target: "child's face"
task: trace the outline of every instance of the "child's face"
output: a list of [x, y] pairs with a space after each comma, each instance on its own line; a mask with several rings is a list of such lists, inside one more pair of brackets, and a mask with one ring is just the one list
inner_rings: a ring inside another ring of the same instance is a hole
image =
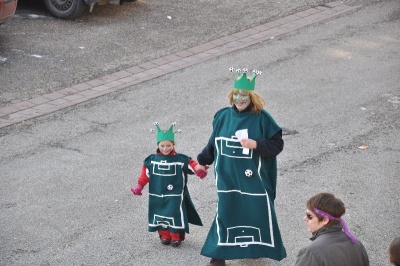
[[250, 99], [249, 92], [245, 90], [234, 90], [233, 95], [233, 101], [236, 107], [239, 111], [242, 111], [247, 108], [250, 104]]
[[165, 154], [163, 155], [168, 155], [174, 148], [174, 143], [168, 140], [163, 140], [165, 141], [161, 141], [158, 143], [158, 147], [161, 153]]

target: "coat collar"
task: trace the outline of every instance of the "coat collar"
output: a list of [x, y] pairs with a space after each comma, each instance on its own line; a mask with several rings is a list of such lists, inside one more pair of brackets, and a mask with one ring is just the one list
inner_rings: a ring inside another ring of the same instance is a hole
[[325, 234], [340, 231], [342, 231], [342, 225], [340, 224], [335, 224], [327, 227], [325, 226], [316, 231], [312, 233], [312, 237], [309, 239], [313, 241], [314, 240], [319, 236]]

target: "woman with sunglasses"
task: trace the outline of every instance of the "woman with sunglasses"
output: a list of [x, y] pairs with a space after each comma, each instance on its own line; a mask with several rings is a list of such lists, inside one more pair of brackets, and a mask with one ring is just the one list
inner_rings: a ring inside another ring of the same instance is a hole
[[330, 193], [319, 193], [308, 200], [306, 206], [307, 207], [306, 214], [303, 219], [307, 224], [308, 231], [312, 233], [311, 241], [306, 247], [301, 249], [297, 256], [296, 266], [316, 266], [320, 265], [329, 266], [353, 266], [357, 265], [362, 266], [369, 266], [369, 261], [367, 253], [361, 242], [354, 237], [349, 230], [345, 221], [342, 217], [345, 212], [345, 206], [342, 201]]

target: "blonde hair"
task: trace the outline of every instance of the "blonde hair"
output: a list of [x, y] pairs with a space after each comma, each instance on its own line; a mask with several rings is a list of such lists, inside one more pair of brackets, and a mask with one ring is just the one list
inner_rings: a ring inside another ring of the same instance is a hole
[[[248, 91], [252, 107], [251, 112], [258, 114], [261, 112], [264, 107], [266, 103], [262, 96], [256, 92], [252, 91]], [[230, 91], [228, 95], [228, 99], [232, 107], [233, 105], [234, 107], [233, 95], [237, 93], [238, 93], [239, 89], [234, 89]]]

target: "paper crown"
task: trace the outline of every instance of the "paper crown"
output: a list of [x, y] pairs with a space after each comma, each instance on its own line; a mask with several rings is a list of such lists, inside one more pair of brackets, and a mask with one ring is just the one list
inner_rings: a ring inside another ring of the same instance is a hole
[[[163, 130], [159, 127], [159, 123], [157, 122], [153, 123], [155, 124], [157, 130], [156, 137], [157, 143], [166, 140], [173, 142], [175, 142], [174, 137], [174, 136], [176, 132], [173, 131], [173, 129], [176, 125], [176, 122], [172, 123], [172, 124], [168, 130]], [[154, 132], [154, 129], [151, 129], [151, 132]], [[182, 131], [180, 130], [176, 131], [179, 133]]]
[[253, 70], [252, 73], [251, 77], [247, 77], [248, 69], [246, 68], [242, 69], [236, 69], [236, 71], [233, 67], [229, 68], [230, 72], [236, 72], [238, 76], [234, 78], [234, 89], [249, 90], [253, 91], [255, 88], [255, 79], [257, 76], [262, 74], [262, 72], [257, 70]]

